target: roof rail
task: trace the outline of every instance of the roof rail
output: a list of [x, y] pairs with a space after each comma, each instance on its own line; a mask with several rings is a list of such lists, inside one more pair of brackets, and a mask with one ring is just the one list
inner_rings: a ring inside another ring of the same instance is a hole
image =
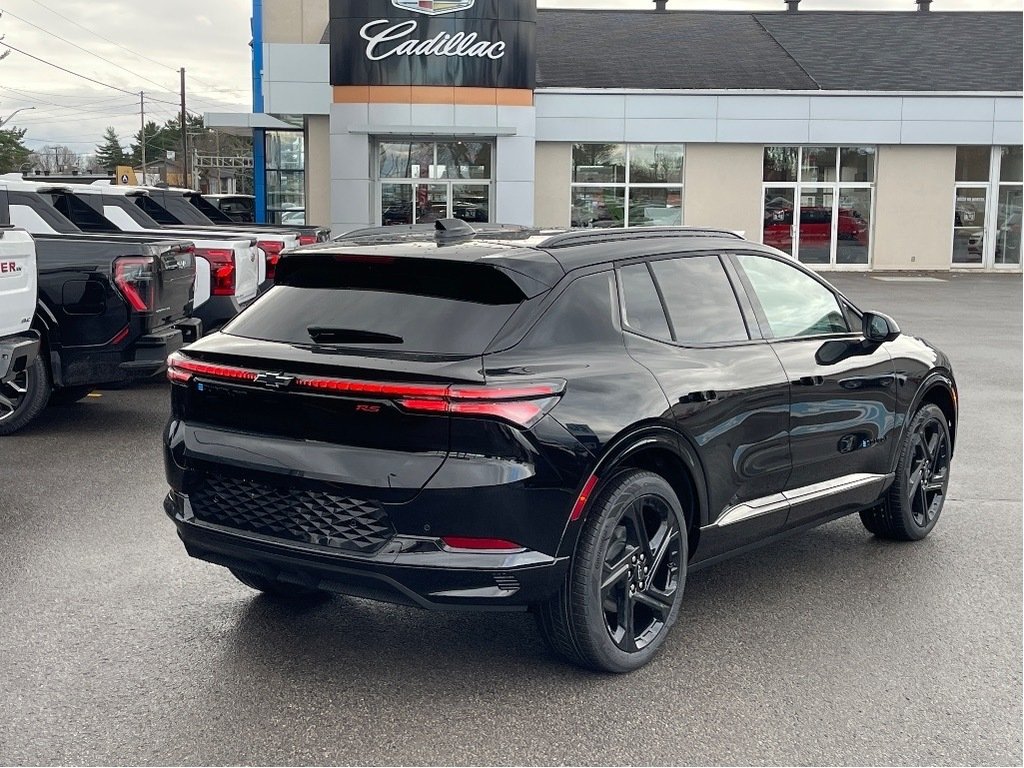
[[557, 248], [623, 240], [667, 238], [680, 237], [726, 237], [744, 240], [743, 236], [732, 230], [689, 227], [643, 227], [641, 228], [617, 228], [577, 230], [555, 235], [538, 244], [538, 248]]

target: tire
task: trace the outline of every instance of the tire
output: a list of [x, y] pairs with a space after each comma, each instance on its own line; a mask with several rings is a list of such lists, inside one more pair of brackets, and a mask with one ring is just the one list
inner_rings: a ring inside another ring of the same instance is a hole
[[903, 442], [894, 481], [880, 505], [860, 513], [861, 520], [868, 531], [881, 538], [904, 541], [916, 541], [925, 538], [937, 524], [946, 496], [950, 474], [951, 442], [948, 424], [944, 413], [936, 405], [926, 404], [917, 411], [912, 419]]
[[51, 394], [51, 379], [44, 357], [40, 353], [26, 369], [15, 376], [10, 382], [0, 385], [0, 436], [13, 434], [27, 425], [46, 407]]
[[613, 476], [591, 504], [564, 584], [554, 597], [535, 608], [539, 628], [548, 645], [560, 656], [575, 664], [598, 671], [621, 673], [632, 671], [646, 664], [659, 650], [677, 617], [685, 583], [688, 552], [685, 517], [677, 495], [663, 477], [649, 471], [629, 470]]
[[49, 404], [53, 406], [61, 406], [73, 404], [88, 396], [95, 388], [90, 385], [83, 386], [63, 387], [54, 389], [49, 400]]
[[310, 601], [324, 598], [328, 595], [324, 591], [270, 579], [259, 575], [233, 569], [228, 570], [242, 583], [251, 588], [276, 599], [294, 601]]

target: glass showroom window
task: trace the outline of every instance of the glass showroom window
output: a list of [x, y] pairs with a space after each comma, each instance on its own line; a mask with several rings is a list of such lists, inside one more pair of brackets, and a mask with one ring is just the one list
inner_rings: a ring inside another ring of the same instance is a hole
[[762, 242], [795, 256], [805, 264], [864, 267], [869, 265], [876, 151], [874, 147], [801, 146], [768, 146], [764, 149]]
[[1018, 146], [991, 147], [985, 146], [958, 146], [956, 152], [955, 187], [952, 263], [953, 267], [1019, 267], [1021, 263], [1022, 165], [1022, 148]]
[[304, 133], [300, 131], [266, 131], [266, 183], [267, 217], [269, 223], [292, 225], [305, 224], [305, 196]]
[[683, 165], [684, 149], [682, 144], [575, 144], [573, 148], [571, 188], [572, 203], [570, 224], [574, 227], [658, 226], [682, 224]]
[[431, 222], [444, 218], [457, 218], [472, 222], [489, 222], [492, 196], [493, 143], [484, 141], [453, 141], [389, 140], [378, 143], [377, 172], [379, 195], [380, 224], [391, 225]]

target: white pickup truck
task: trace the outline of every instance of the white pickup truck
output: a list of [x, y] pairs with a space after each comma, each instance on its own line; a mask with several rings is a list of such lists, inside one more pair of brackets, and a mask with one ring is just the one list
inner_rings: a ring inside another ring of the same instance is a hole
[[[11, 434], [36, 416], [46, 406], [47, 398], [39, 395], [39, 388], [29, 387], [29, 377], [40, 375], [38, 369], [46, 364], [38, 355], [40, 340], [38, 332], [30, 328], [36, 310], [38, 281], [35, 245], [31, 236], [23, 230], [7, 225], [0, 225], [0, 435]], [[39, 402], [22, 402], [27, 398], [33, 398]]]

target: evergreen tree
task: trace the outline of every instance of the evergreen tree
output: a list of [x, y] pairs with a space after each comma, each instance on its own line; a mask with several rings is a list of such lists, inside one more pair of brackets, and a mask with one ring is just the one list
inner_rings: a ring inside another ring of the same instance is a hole
[[[180, 149], [180, 133], [168, 129], [167, 125], [161, 126], [153, 121], [147, 121], [145, 128], [146, 142], [146, 156], [147, 162], [164, 159], [166, 152]], [[130, 157], [133, 165], [141, 164], [142, 155], [141, 150], [142, 141], [141, 130], [135, 133], [131, 147], [131, 153]]]
[[0, 173], [19, 172], [27, 161], [31, 151], [23, 144], [22, 140], [28, 129], [0, 129]]
[[97, 147], [95, 157], [96, 162], [106, 173], [114, 173], [118, 165], [127, 165], [131, 163], [131, 158], [125, 153], [115, 129], [107, 126], [103, 139], [103, 143]]

